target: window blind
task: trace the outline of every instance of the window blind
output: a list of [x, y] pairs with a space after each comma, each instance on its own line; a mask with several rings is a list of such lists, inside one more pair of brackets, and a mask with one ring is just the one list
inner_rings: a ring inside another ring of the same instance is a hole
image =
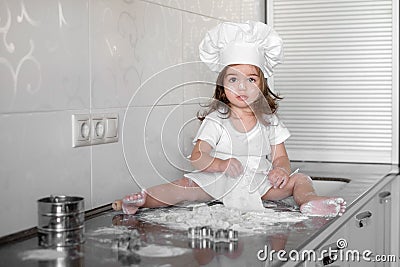
[[292, 137], [285, 143], [291, 160], [392, 163], [397, 160], [393, 155], [398, 153], [397, 142], [393, 141], [398, 129], [393, 122], [397, 113], [397, 92], [394, 93], [393, 82], [393, 46], [392, 1], [374, 0], [274, 0], [267, 3], [267, 20], [280, 35], [284, 42], [285, 62], [277, 68], [271, 86], [285, 99], [280, 102], [279, 115], [291, 132]]

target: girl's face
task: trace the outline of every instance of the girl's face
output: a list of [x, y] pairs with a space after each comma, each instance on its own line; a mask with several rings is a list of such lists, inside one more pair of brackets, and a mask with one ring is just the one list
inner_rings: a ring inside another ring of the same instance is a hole
[[232, 65], [228, 67], [225, 75], [223, 81], [223, 85], [225, 89], [225, 94], [231, 105], [238, 107], [246, 107], [257, 99], [261, 93], [260, 89], [261, 87], [261, 80], [258, 67], [252, 65], [246, 64], [238, 64], [236, 65]]

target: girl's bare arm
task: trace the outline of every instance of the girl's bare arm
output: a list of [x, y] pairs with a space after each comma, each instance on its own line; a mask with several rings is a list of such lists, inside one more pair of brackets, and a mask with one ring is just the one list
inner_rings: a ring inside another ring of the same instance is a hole
[[274, 169], [275, 168], [281, 168], [281, 169], [286, 171], [288, 175], [290, 174], [291, 170], [290, 162], [284, 143], [279, 144], [271, 146], [272, 164]]
[[289, 176], [291, 171], [290, 162], [283, 142], [280, 144], [271, 146], [272, 152], [271, 150], [273, 168], [272, 169], [268, 174], [268, 176], [269, 180], [274, 187], [275, 188], [282, 188], [287, 184]]
[[240, 162], [236, 159], [232, 158], [225, 160], [210, 156], [210, 152], [213, 150], [212, 146], [205, 141], [197, 140], [197, 141], [191, 155], [191, 162], [195, 169], [207, 172], [222, 172], [226, 171], [229, 176], [235, 177], [243, 172], [243, 168]]

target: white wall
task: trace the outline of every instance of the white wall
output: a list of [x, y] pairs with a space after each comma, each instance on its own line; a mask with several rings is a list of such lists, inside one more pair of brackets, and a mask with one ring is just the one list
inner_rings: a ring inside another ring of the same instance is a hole
[[[205, 0], [147, 1], [135, 0], [130, 1], [70, 0], [59, 1], [45, 0], [35, 1], [7, 0], [0, 2], [0, 182], [0, 237], [37, 225], [37, 199], [54, 194], [79, 195], [85, 197], [86, 210], [109, 203], [115, 199], [144, 187], [181, 177], [186, 165], [183, 156], [190, 152], [190, 138], [195, 132], [188, 127], [197, 123], [193, 118], [198, 108], [196, 97], [212, 94], [212, 87], [199, 84], [183, 85], [184, 81], [204, 80], [212, 82], [214, 76], [197, 63], [176, 65], [197, 60], [197, 46], [205, 32], [222, 20], [243, 21], [249, 19], [264, 21], [264, 1], [256, 0], [239, 1]], [[75, 148], [71, 147], [71, 114], [114, 112], [119, 114], [121, 125], [129, 103], [122, 141], [121, 127], [119, 143]]]

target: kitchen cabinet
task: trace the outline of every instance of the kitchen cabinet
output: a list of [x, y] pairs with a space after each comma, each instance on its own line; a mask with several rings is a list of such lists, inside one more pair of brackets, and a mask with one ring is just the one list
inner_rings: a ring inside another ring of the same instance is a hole
[[[347, 211], [346, 218], [334, 232], [327, 234], [328, 238], [324, 241], [315, 249], [316, 255], [324, 254], [320, 261], [307, 261], [301, 265], [307, 267], [316, 266], [352, 266], [397, 266], [398, 256], [399, 241], [398, 234], [399, 212], [398, 205], [392, 205], [392, 200], [398, 201], [399, 183], [397, 174], [385, 178], [379, 183], [368, 193]], [[335, 257], [329, 257], [328, 250], [334, 251]], [[340, 217], [336, 222], [340, 221]]]
[[375, 266], [376, 257], [389, 254], [390, 248], [391, 207], [391, 183], [383, 188], [380, 192], [376, 194], [363, 206], [359, 209], [347, 223], [343, 226], [344, 230], [344, 236], [341, 237], [336, 234], [333, 241], [337, 242], [336, 246], [347, 244], [347, 246], [342, 250], [343, 260], [341, 266]]

